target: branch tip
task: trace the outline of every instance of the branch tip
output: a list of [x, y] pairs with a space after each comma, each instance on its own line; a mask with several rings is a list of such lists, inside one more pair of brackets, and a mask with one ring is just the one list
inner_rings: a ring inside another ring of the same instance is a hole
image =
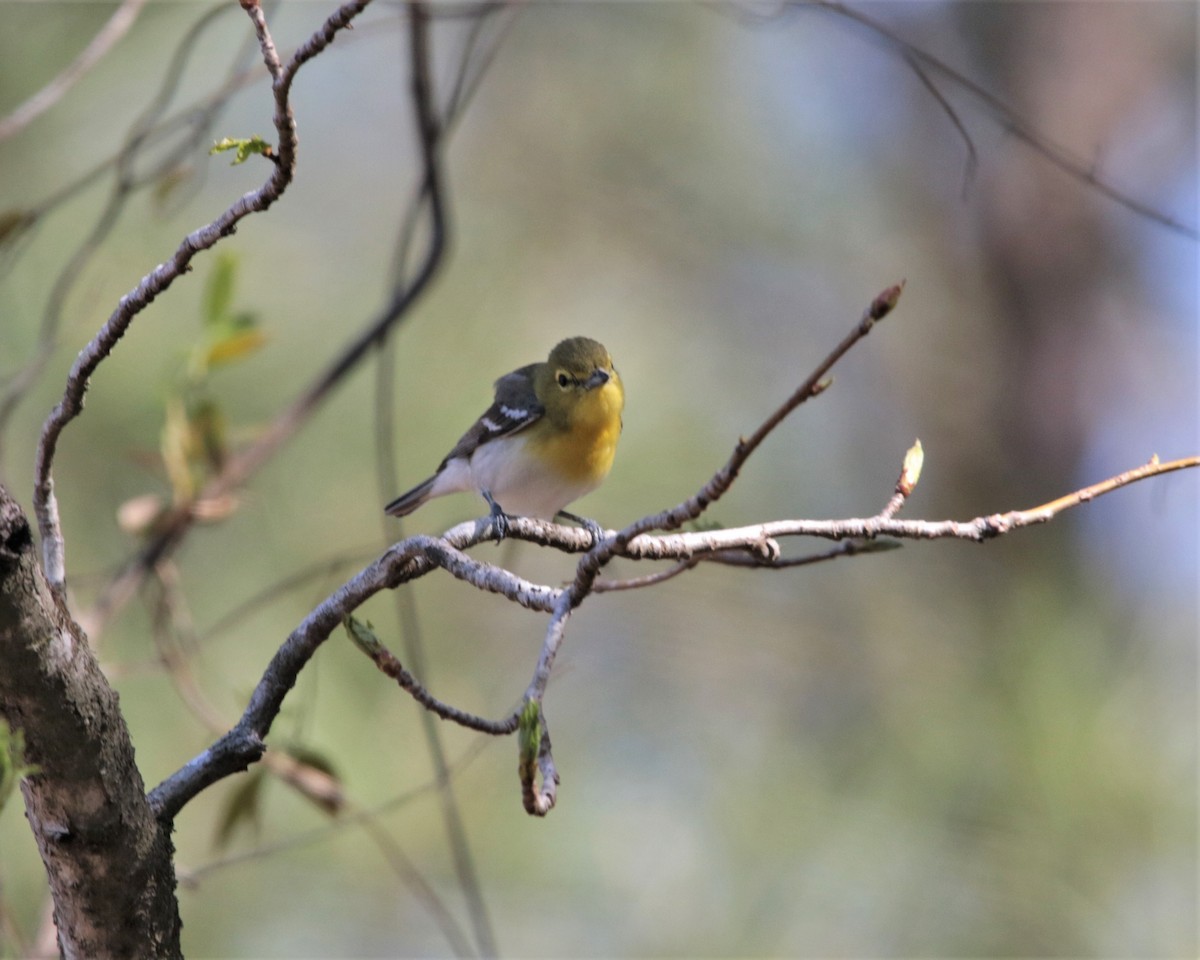
[[868, 317], [873, 321], [879, 321], [888, 315], [896, 306], [906, 284], [906, 280], [902, 278], [900, 282], [891, 286], [879, 294], [872, 303], [868, 311]]
[[923, 465], [924, 453], [921, 442], [918, 437], [906, 453], [901, 472], [896, 487], [896, 492], [906, 497], [910, 496], [919, 480]]

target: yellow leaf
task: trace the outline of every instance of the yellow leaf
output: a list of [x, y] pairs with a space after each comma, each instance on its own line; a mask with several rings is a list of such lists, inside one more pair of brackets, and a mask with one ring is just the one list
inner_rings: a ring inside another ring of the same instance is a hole
[[206, 358], [208, 365], [213, 366], [233, 362], [257, 350], [265, 344], [267, 338], [261, 331], [250, 329], [238, 332], [222, 338], [211, 345], [207, 351]]

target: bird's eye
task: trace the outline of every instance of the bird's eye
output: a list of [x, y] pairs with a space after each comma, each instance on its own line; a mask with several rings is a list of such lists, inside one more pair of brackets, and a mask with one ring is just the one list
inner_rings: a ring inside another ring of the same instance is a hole
[[571, 382], [571, 377], [566, 372], [559, 370], [556, 376], [557, 383], [563, 390], [567, 389]]

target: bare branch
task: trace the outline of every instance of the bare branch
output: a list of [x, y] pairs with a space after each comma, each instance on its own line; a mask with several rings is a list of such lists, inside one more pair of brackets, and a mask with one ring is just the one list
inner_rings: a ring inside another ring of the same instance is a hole
[[[837, 0], [804, 0], [866, 27], [902, 54], [911, 65], [918, 65], [938, 73], [974, 97], [1014, 135], [1055, 166], [1137, 215], [1192, 239], [1200, 239], [1200, 227], [1176, 219], [1120, 190], [1098, 174], [1092, 164], [1072, 156], [1070, 152], [1039, 132], [1015, 110], [985, 88], [939, 58], [908, 42], [880, 21]], [[918, 68], [917, 75], [954, 120], [954, 113], [948, 110], [946, 102], [931, 85], [928, 78]]]
[[493, 735], [506, 735], [515, 731], [517, 724], [513, 714], [498, 721], [491, 721], [451, 706], [433, 696], [374, 635], [369, 629], [350, 616], [344, 622], [347, 632], [356, 646], [372, 660], [380, 671], [394, 680], [420, 704], [441, 718], [452, 721], [466, 728]]
[[365, 7], [369, 0], [355, 0], [342, 6], [294, 57], [286, 70], [282, 68], [259, 3], [247, 0], [243, 4], [254, 24], [265, 64], [274, 79], [273, 88], [275, 104], [274, 123], [279, 140], [272, 172], [262, 187], [240, 198], [212, 222], [185, 237], [170, 260], [158, 266], [124, 297], [96, 336], [78, 356], [68, 376], [64, 394], [44, 424], [35, 459], [34, 505], [42, 541], [43, 565], [50, 587], [61, 595], [65, 581], [65, 551], [51, 471], [58, 440], [65, 426], [80, 414], [92, 374], [125, 334], [135, 317], [187, 270], [193, 257], [234, 232], [239, 221], [250, 214], [266, 210], [284, 193], [295, 172], [296, 130], [288, 95], [296, 70], [321, 49]]
[[43, 113], [50, 109], [89, 71], [108, 53], [135, 22], [146, 0], [122, 0], [121, 4], [81, 53], [61, 72], [37, 92], [0, 120], [0, 142], [17, 133]]
[[[526, 697], [540, 704], [554, 658], [563, 639], [566, 621], [571, 611], [590, 593], [601, 570], [615, 555], [624, 555], [627, 547], [640, 536], [653, 529], [674, 529], [697, 518], [726, 492], [736, 479], [743, 465], [769, 434], [798, 406], [823, 392], [832, 382], [826, 378], [832, 367], [894, 309], [905, 285], [901, 282], [886, 289], [873, 300], [855, 326], [798, 387], [789, 398], [770, 415], [749, 438], [740, 438], [729, 460], [695, 495], [673, 508], [641, 519], [591, 547], [578, 563], [575, 578], [556, 603], [554, 613], [546, 632], [541, 655]], [[765, 538], [757, 538], [749, 544], [769, 561], [779, 557], [778, 545]], [[675, 557], [686, 559], [698, 551], [692, 550]]]
[[[744, 527], [651, 535], [651, 529], [671, 529], [697, 517], [729, 489], [748, 458], [793, 409], [827, 388], [829, 370], [896, 306], [903, 287], [898, 283], [876, 297], [852, 330], [750, 437], [739, 440], [728, 462], [693, 496], [674, 508], [642, 518], [619, 531], [602, 531], [598, 543], [590, 531], [529, 518], [506, 518], [506, 535], [569, 552], [582, 552], [574, 579], [564, 589], [531, 583], [504, 569], [469, 557], [464, 550], [501, 533], [491, 515], [454, 527], [440, 537], [414, 536], [398, 543], [318, 605], [280, 647], [263, 674], [238, 724], [208, 749], [153, 790], [148, 799], [159, 820], [169, 823], [190, 799], [211, 784], [261, 758], [271, 726], [300, 672], [333, 630], [374, 593], [404, 584], [438, 568], [482, 590], [498, 593], [523, 606], [551, 614], [540, 653], [521, 705], [499, 721], [489, 721], [438, 701], [371, 634], [353, 630], [351, 634], [373, 661], [416, 699], [443, 718], [498, 736], [514, 732], [531, 713], [542, 723], [537, 763], [542, 782], [540, 790], [534, 787], [531, 763], [521, 763], [522, 794], [530, 814], [544, 815], [555, 803], [558, 779], [541, 705], [572, 611], [596, 588], [599, 571], [617, 556], [635, 560], [676, 560], [676, 569], [640, 585], [664, 581], [702, 558], [780, 568], [881, 549], [876, 538], [917, 539], [957, 538], [981, 542], [1026, 526], [1046, 522], [1064, 510], [1142, 479], [1200, 465], [1200, 456], [1163, 463], [1156, 456], [1148, 464], [1033, 508], [961, 521], [900, 520], [895, 517], [919, 481], [925, 454], [918, 440], [907, 452], [890, 500], [875, 517], [834, 520], [778, 520]], [[824, 538], [848, 543], [824, 554], [784, 560], [778, 539], [799, 536]]]
[[954, 107], [928, 75], [916, 58], [906, 52], [903, 59], [942, 109], [963, 141], [966, 149], [966, 158], [964, 163], [961, 192], [961, 197], [966, 198], [978, 166], [978, 154], [973, 140]]
[[[212, 479], [198, 495], [197, 501], [219, 497], [239, 488], [297, 432], [332, 392], [408, 313], [434, 279], [444, 259], [448, 231], [441, 166], [441, 137], [444, 123], [436, 116], [431, 82], [429, 54], [425, 34], [427, 27], [425, 7], [417, 2], [409, 6], [411, 16], [411, 90], [424, 165], [421, 195], [417, 203], [427, 205], [430, 218], [430, 239], [415, 275], [408, 284], [398, 284], [386, 306], [322, 373], [261, 431], [253, 444], [229, 459], [221, 473]], [[196, 519], [190, 505], [184, 503], [163, 520], [162, 531], [140, 551], [103, 593], [91, 618], [94, 623], [104, 623], [129, 597], [159, 559], [175, 548]], [[289, 65], [303, 63], [306, 50], [301, 47]]]
[[[833, 382], [825, 378], [832, 367], [872, 330], [875, 324], [884, 318], [895, 308], [905, 285], [903, 280], [880, 293], [871, 303], [855, 326], [812, 372], [793, 394], [764, 421], [750, 437], [740, 439], [727, 463], [692, 497], [672, 509], [638, 521], [617, 534], [617, 541], [625, 542], [641, 533], [654, 529], [674, 529], [688, 521], [696, 519], [725, 493], [736, 479], [743, 465], [771, 432], [798, 406], [823, 392]], [[602, 565], [602, 550], [592, 551]]]
[[[541, 703], [571, 612], [591, 589], [576, 596], [577, 580], [563, 590], [529, 583], [504, 570], [470, 560], [462, 552], [466, 547], [495, 538], [492, 518], [457, 525], [440, 537], [415, 537], [399, 542], [318, 605], [286, 640], [269, 663], [239, 723], [213, 745], [149, 793], [150, 806], [161, 821], [169, 821], [202, 789], [262, 758], [265, 737], [301, 670], [338, 625], [365, 601], [382, 590], [397, 587], [441, 567], [465, 581], [529, 607], [544, 610], [552, 597], [551, 621], [524, 702]], [[731, 551], [756, 552], [771, 566], [789, 565], [778, 558], [778, 538], [796, 536], [815, 537], [843, 541], [871, 541], [883, 535], [900, 539], [963, 539], [982, 542], [1026, 526], [1047, 522], [1059, 513], [1145, 478], [1200, 466], [1200, 455], [1163, 463], [1153, 458], [1150, 463], [1039, 506], [962, 521], [902, 520], [880, 516], [837, 520], [781, 520], [733, 529], [652, 535], [645, 533], [619, 544], [620, 535], [608, 530], [599, 546], [588, 549], [580, 564], [603, 551], [606, 557], [686, 561], [701, 555], [717, 555]], [[509, 536], [569, 551], [585, 550], [592, 539], [589, 531], [517, 516], [508, 520]], [[498, 735], [516, 731], [522, 707], [498, 721], [482, 721], [470, 714], [468, 726]], [[539, 761], [544, 773], [543, 794], [538, 806], [552, 807], [554, 765], [548, 746]], [[403, 667], [380, 654], [376, 662], [399, 681]], [[458, 722], [457, 710], [444, 704], [440, 716]], [[414, 678], [404, 678], [401, 685], [413, 692], [420, 686]], [[844, 550], [846, 554], [865, 551], [858, 545]]]

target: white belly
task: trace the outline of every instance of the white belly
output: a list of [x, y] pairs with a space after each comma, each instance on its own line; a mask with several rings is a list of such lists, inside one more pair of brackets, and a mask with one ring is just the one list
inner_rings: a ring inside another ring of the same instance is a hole
[[597, 484], [584, 484], [577, 480], [561, 478], [531, 458], [520, 455], [526, 438], [519, 434], [483, 444], [473, 453], [469, 461], [459, 458], [448, 463], [440, 475], [432, 492], [434, 496], [457, 491], [488, 491], [506, 514], [551, 519], [562, 509], [594, 488]]

